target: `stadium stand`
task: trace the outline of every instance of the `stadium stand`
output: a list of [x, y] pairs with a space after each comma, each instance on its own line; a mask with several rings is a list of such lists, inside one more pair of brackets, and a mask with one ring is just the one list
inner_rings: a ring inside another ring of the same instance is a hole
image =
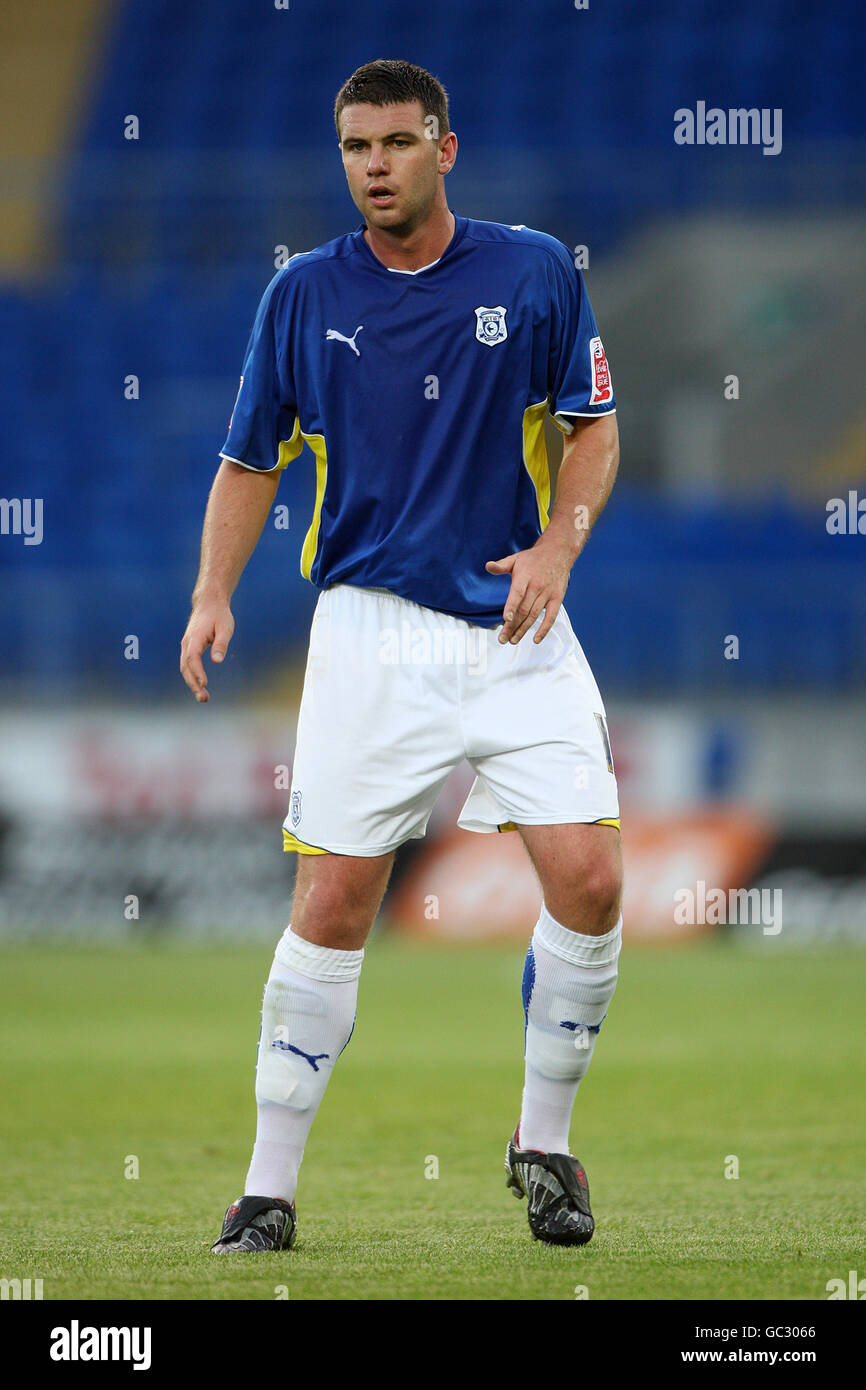
[[[405, 6], [378, 0], [365, 8], [363, 44], [336, 0], [293, 4], [290, 12], [228, 0], [181, 7], [167, 0], [127, 0], [96, 21], [70, 26], [85, 87], [71, 145], [50, 167], [52, 219], [20, 216], [0, 287], [0, 375], [6, 442], [3, 494], [44, 497], [46, 535], [40, 547], [3, 537], [0, 691], [173, 693], [177, 645], [194, 576], [202, 510], [232, 402], [249, 325], [280, 245], [299, 251], [357, 225], [340, 169], [331, 115], [332, 96], [353, 67], [375, 56], [407, 56], [444, 79], [463, 148], [450, 187], [452, 205], [465, 214], [533, 225], [591, 249], [589, 279], [622, 400], [623, 470], [616, 492], [573, 581], [568, 606], [601, 683], [608, 690], [721, 691], [730, 672], [718, 656], [725, 633], [740, 634], [740, 688], [854, 689], [866, 683], [863, 644], [866, 590], [856, 536], [828, 536], [822, 499], [866, 479], [863, 445], [844, 454], [840, 440], [864, 437], [854, 400], [835, 419], [821, 475], [821, 497], [803, 495], [816, 444], [788, 474], [788, 435], [796, 435], [803, 334], [815, 326], [797, 315], [773, 319], [782, 389], [774, 398], [780, 447], [761, 489], [750, 458], [702, 495], [679, 485], [666, 464], [662, 419], [652, 411], [674, 359], [648, 339], [661, 313], [665, 270], [635, 257], [635, 236], [647, 227], [681, 229], [723, 207], [743, 219], [862, 211], [862, 140], [850, 95], [859, 84], [855, 4], [837, 4], [831, 15], [805, 0], [697, 8], [683, 0], [647, 7], [632, 0], [587, 20], [578, 60], [553, 60], [574, 50], [574, 16], [565, 4], [539, 3], [530, 27], [516, 1], [440, 7], [442, 21], [419, 51]], [[288, 535], [267, 532], [237, 598], [238, 650], [261, 671], [302, 650], [315, 594], [298, 574], [299, 543], [312, 508], [313, 476], [305, 453], [280, 485], [293, 522]], [[784, 109], [785, 158], [762, 158], [759, 150], [694, 150], [686, 161], [672, 139], [671, 87], [687, 106], [716, 93]], [[738, 360], [737, 323], [718, 324], [712, 369]], [[142, 657], [133, 671], [115, 655], [127, 632], [139, 634]], [[669, 340], [695, 309], [685, 301], [665, 329]], [[139, 118], [139, 139], [123, 137], [128, 116]], [[735, 462], [744, 445], [736, 436], [726, 447]], [[67, 129], [49, 137], [69, 147]]]

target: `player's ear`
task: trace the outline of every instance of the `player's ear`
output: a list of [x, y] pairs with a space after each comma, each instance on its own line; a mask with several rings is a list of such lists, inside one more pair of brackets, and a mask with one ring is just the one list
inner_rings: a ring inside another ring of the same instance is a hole
[[456, 135], [452, 132], [448, 132], [440, 144], [440, 172], [445, 173], [449, 172], [456, 161], [458, 144]]

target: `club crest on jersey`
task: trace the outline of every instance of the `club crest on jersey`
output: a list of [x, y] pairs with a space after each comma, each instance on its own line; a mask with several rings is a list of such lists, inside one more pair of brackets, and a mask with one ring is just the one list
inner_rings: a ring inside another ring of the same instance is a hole
[[589, 344], [590, 360], [592, 379], [592, 392], [589, 404], [593, 405], [608, 402], [612, 397], [612, 386], [609, 368], [601, 338], [597, 336], [591, 339]]
[[477, 340], [491, 347], [505, 340], [508, 335], [505, 321], [506, 307], [500, 306], [491, 308], [480, 306], [475, 309], [476, 321], [476, 336]]
[[293, 826], [297, 827], [301, 819], [301, 793], [298, 789], [291, 793], [290, 804], [290, 815]]

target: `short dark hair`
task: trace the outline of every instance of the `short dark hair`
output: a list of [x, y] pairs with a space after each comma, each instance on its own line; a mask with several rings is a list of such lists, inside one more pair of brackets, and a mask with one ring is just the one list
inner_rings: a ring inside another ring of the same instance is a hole
[[403, 60], [378, 59], [359, 67], [342, 86], [335, 100], [334, 116], [338, 137], [340, 136], [340, 117], [345, 106], [356, 104], [371, 104], [379, 107], [419, 100], [425, 115], [432, 115], [436, 118], [439, 135], [449, 133], [448, 95], [441, 83], [425, 69]]

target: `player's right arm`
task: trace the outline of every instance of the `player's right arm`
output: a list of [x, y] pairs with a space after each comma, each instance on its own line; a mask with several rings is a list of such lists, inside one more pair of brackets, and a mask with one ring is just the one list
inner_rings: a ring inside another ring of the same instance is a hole
[[209, 645], [212, 649], [211, 659], [218, 663], [223, 660], [235, 627], [230, 602], [244, 568], [256, 546], [273, 503], [282, 470], [260, 472], [246, 469], [224, 458], [214, 480], [207, 506], [203, 529], [200, 570], [192, 598], [192, 611], [181, 645], [180, 672], [198, 702], [208, 702], [207, 677], [201, 658]]

